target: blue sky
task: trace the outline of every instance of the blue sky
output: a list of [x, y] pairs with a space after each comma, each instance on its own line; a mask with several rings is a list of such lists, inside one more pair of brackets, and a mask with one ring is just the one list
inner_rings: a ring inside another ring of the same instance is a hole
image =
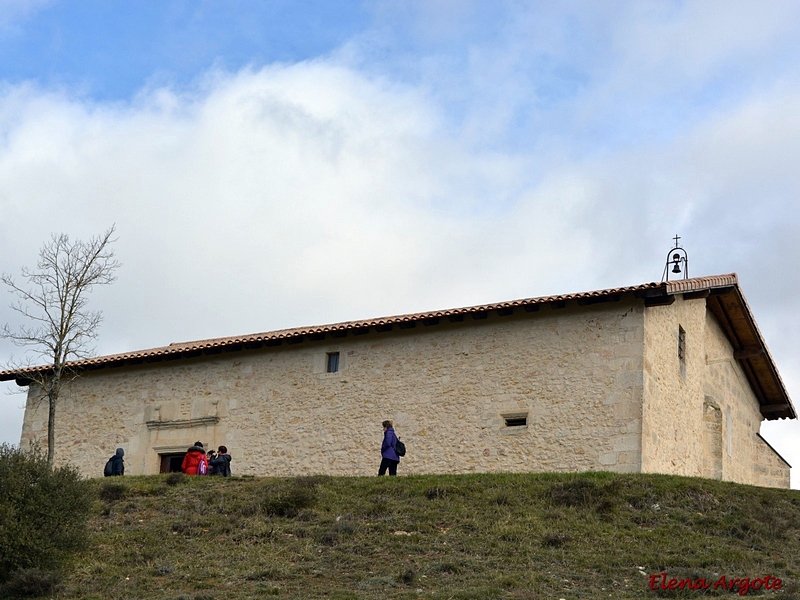
[[186, 86], [212, 65], [235, 70], [249, 64], [261, 65], [273, 62], [296, 62], [327, 54], [367, 27], [373, 19], [360, 2], [292, 1], [267, 1], [219, 2], [197, 1], [116, 3], [99, 0], [44, 2], [40, 8], [23, 13], [4, 29], [0, 38], [0, 78], [13, 84], [32, 79], [45, 87], [65, 87], [100, 101], [128, 101], [145, 85], [164, 83]]
[[[132, 2], [0, 0], [0, 271], [18, 273], [52, 230], [86, 238], [116, 222], [123, 270], [117, 283], [94, 298], [106, 317], [96, 350], [109, 353], [209, 337], [659, 280], [672, 237], [679, 232], [690, 254], [692, 275], [736, 272], [792, 395], [800, 398], [800, 314], [793, 299], [800, 293], [798, 270], [800, 99], [800, 6], [795, 2], [481, 2], [432, 0], [415, 2]], [[797, 425], [766, 425], [766, 435], [791, 461], [800, 465]], [[3, 403], [1, 439], [17, 441], [21, 416], [18, 399]], [[15, 317], [0, 303], [0, 324]], [[15, 351], [0, 341], [0, 360]]]
[[[0, 80], [13, 85], [28, 82], [99, 102], [129, 102], [144, 89], [158, 85], [190, 90], [211, 67], [235, 72], [246, 66], [257, 68], [273, 63], [294, 63], [336, 56], [364, 73], [422, 87], [435, 98], [454, 128], [462, 127], [484, 108], [495, 109], [487, 131], [474, 142], [496, 147], [532, 148], [553, 138], [571, 138], [574, 153], [593, 152], [654, 138], [666, 140], [758, 89], [783, 79], [797, 65], [799, 44], [791, 22], [766, 22], [769, 35], [711, 32], [711, 44], [689, 36], [706, 36], [703, 26], [727, 27], [731, 18], [743, 21], [771, 11], [776, 21], [787, 11], [796, 20], [796, 9], [760, 11], [735, 2], [727, 18], [699, 3], [593, 3], [455, 2], [193, 2], [7, 1], [0, 5], [8, 15], [0, 24]], [[588, 94], [595, 98], [589, 112], [574, 110]], [[685, 43], [698, 45], [698, 54], [687, 56]]]

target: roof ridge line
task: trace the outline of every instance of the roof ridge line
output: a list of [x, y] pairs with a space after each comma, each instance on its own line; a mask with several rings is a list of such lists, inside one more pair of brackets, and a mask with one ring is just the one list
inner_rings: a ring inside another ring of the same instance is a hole
[[[696, 278], [674, 282], [651, 282], [635, 285], [573, 293], [533, 297], [462, 307], [386, 316], [316, 325], [281, 329], [256, 333], [171, 343], [167, 345], [70, 361], [69, 366], [82, 367], [111, 362], [174, 354], [242, 343], [255, 343], [292, 337], [377, 326], [433, 318], [446, 317], [514, 307], [601, 297], [633, 292], [663, 288], [668, 294], [701, 289], [696, 283], [714, 282], [713, 287], [725, 287], [736, 284], [737, 278], [735, 274]], [[16, 374], [31, 373], [46, 370], [48, 366], [41, 365], [21, 369], [0, 371], [0, 381], [12, 378]], [[675, 290], [670, 292], [670, 285]]]

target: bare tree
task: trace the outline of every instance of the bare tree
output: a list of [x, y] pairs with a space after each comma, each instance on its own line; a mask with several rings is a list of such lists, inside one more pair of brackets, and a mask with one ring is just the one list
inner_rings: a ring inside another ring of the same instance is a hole
[[[21, 268], [22, 277], [27, 281], [19, 286], [10, 275], [4, 273], [0, 279], [17, 299], [10, 307], [29, 321], [14, 330], [6, 323], [0, 331], [0, 337], [9, 339], [18, 346], [28, 347], [46, 364], [40, 369], [26, 370], [25, 377], [41, 390], [40, 402], [46, 398], [49, 404], [47, 451], [48, 464], [53, 465], [55, 442], [54, 436], [56, 407], [64, 382], [74, 378], [78, 373], [70, 367], [69, 362], [90, 357], [95, 349], [89, 343], [97, 337], [98, 327], [102, 319], [101, 312], [87, 310], [88, 295], [94, 286], [110, 284], [117, 278], [113, 275], [119, 265], [110, 246], [116, 240], [112, 237], [115, 231], [114, 225], [104, 233], [87, 241], [77, 240], [72, 243], [66, 234], [54, 235], [41, 249], [36, 269]], [[22, 365], [15, 364], [8, 367], [19, 369]]]

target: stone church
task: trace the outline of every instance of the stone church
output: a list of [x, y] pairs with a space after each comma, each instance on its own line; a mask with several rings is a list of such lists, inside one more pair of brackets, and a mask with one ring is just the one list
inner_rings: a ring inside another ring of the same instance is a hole
[[[66, 386], [56, 416], [56, 463], [72, 462], [86, 476], [99, 476], [107, 458], [119, 447], [125, 448], [126, 474], [151, 474], [173, 470], [187, 448], [198, 439], [208, 447], [226, 445], [233, 457], [233, 474], [284, 476], [302, 474], [371, 475], [377, 472], [383, 419], [391, 419], [408, 449], [399, 473], [539, 472], [600, 470], [699, 476], [762, 486], [789, 487], [790, 465], [758, 434], [762, 419], [796, 419], [796, 412], [740, 288], [736, 274], [732, 274], [498, 303], [177, 344], [72, 363], [81, 375]], [[26, 369], [0, 372], [0, 377], [30, 388], [20, 444], [46, 443], [47, 407]]]

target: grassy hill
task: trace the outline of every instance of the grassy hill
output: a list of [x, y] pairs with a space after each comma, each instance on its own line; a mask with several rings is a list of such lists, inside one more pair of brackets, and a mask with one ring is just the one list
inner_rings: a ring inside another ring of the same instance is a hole
[[262, 598], [405, 599], [666, 598], [736, 596], [720, 586], [701, 590], [650, 590], [650, 574], [666, 573], [668, 578], [703, 578], [712, 583], [733, 578], [781, 577], [781, 591], [749, 590], [748, 597], [800, 598], [800, 493], [679, 477], [595, 473], [576, 475], [493, 474], [383, 478], [344, 478], [322, 477], [274, 479], [156, 476], [93, 481], [98, 500], [91, 522], [93, 548], [76, 559], [57, 597], [110, 599], [139, 598], [196, 600]]

